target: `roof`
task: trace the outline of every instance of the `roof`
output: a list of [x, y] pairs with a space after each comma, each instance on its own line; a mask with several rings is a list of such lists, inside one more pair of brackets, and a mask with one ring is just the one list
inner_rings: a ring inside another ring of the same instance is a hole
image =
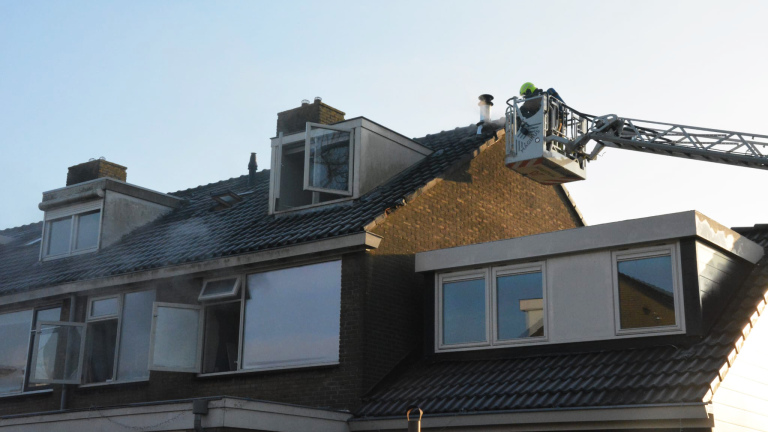
[[[339, 236], [364, 232], [366, 227], [422, 187], [468, 157], [503, 127], [503, 123], [494, 123], [495, 128], [486, 127], [486, 134], [477, 136], [475, 124], [414, 139], [435, 152], [386, 183], [347, 205], [320, 207], [311, 210], [277, 215], [268, 215], [269, 170], [257, 173], [255, 186], [249, 188], [247, 175], [170, 194], [187, 200], [184, 205], [123, 237], [119, 242], [94, 253], [41, 262], [39, 258], [40, 243], [28, 244], [41, 236], [42, 222], [0, 231], [0, 238], [12, 238], [0, 245], [0, 295], [22, 292], [77, 281], [96, 279], [272, 249]], [[214, 204], [211, 195], [233, 190], [245, 199], [226, 210], [212, 211]]]
[[[664, 345], [562, 353], [532, 354], [524, 349], [500, 359], [442, 360], [438, 356], [422, 360], [389, 378], [369, 394], [356, 414], [360, 417], [375, 417], [402, 416], [409, 406], [417, 405], [428, 414], [508, 411], [512, 410], [591, 407], [697, 402], [708, 401], [733, 360], [736, 347], [743, 342], [742, 335], [768, 299], [768, 257], [764, 257], [756, 266], [751, 274], [734, 295], [707, 335], [691, 345], [683, 346]], [[755, 242], [768, 239], [768, 225], [762, 225], [740, 231]]]

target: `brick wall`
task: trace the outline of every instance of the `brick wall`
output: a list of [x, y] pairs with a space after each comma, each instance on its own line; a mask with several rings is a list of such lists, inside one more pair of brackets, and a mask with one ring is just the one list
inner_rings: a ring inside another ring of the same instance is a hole
[[366, 313], [365, 387], [370, 388], [383, 378], [393, 367], [410, 353], [419, 352], [425, 338], [422, 323], [424, 303], [424, 285], [432, 282], [414, 273], [414, 254], [418, 252], [566, 229], [582, 226], [581, 219], [571, 205], [561, 187], [540, 185], [504, 167], [504, 136], [500, 134], [500, 140], [489, 146], [475, 158], [459, 167], [411, 202], [393, 212], [371, 231], [384, 237], [380, 248], [370, 253], [371, 282], [368, 286]]
[[68, 186], [99, 178], [108, 177], [122, 181], [126, 181], [127, 177], [127, 168], [123, 166], [101, 159], [91, 160], [91, 161], [69, 167], [68, 170], [66, 186]]
[[326, 124], [330, 124], [344, 121], [345, 113], [322, 102], [316, 99], [313, 103], [306, 103], [299, 107], [278, 113], [277, 126], [276, 130], [278, 135], [281, 131], [286, 135], [305, 131], [307, 122]]

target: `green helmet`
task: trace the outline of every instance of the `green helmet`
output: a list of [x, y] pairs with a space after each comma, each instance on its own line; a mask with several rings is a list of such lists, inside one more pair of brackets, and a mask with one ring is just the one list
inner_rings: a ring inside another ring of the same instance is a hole
[[520, 94], [521, 96], [525, 96], [528, 92], [532, 93], [536, 91], [536, 87], [530, 82], [526, 82], [521, 86], [520, 90]]

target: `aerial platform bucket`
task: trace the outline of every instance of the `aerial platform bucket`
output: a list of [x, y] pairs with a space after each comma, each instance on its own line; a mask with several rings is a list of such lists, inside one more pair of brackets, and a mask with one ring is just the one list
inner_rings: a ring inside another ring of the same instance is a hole
[[548, 185], [559, 184], [586, 179], [586, 164], [568, 153], [563, 143], [569, 140], [568, 135], [574, 135], [585, 132], [584, 125], [569, 116], [558, 100], [547, 95], [543, 95], [520, 100], [514, 97], [506, 112], [506, 149], [505, 166], [537, 182]]

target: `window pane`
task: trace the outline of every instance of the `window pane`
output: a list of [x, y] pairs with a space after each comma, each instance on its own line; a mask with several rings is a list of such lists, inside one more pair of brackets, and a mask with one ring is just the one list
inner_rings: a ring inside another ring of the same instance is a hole
[[342, 191], [348, 191], [349, 182], [350, 132], [316, 128], [311, 128], [309, 142], [310, 149], [309, 162], [309, 186], [318, 188]]
[[85, 358], [83, 366], [83, 383], [107, 382], [113, 380], [113, 373], [116, 343], [118, 319], [112, 319], [110, 320], [100, 321], [89, 323], [86, 334], [87, 339], [86, 341]]
[[113, 315], [117, 315], [118, 309], [118, 297], [113, 297], [104, 299], [92, 301], [91, 308], [91, 317], [100, 317]]
[[158, 306], [155, 327], [152, 367], [191, 371], [198, 366], [197, 358], [198, 354], [198, 334], [200, 314], [199, 309], [195, 309], [166, 306]]
[[224, 295], [231, 295], [233, 296], [237, 294], [236, 287], [238, 280], [237, 278], [232, 278], [230, 279], [226, 279], [206, 282], [202, 290], [200, 297], [201, 300], [207, 297], [220, 297]]
[[[52, 309], [37, 310], [35, 319], [33, 327], [36, 327], [37, 322], [44, 321], [61, 321], [61, 307], [51, 308]], [[27, 388], [32, 389], [38, 387], [46, 386], [48, 384], [40, 383], [27, 383]], [[30, 343], [33, 344], [34, 342], [34, 334], [31, 334]], [[46, 374], [50, 375], [54, 371], [50, 370]], [[46, 367], [43, 363], [39, 367], [44, 368]], [[51, 362], [50, 367], [54, 366]], [[40, 358], [39, 360], [41, 361], [44, 359]]]
[[618, 271], [620, 323], [622, 329], [676, 325], [675, 315], [671, 256], [661, 256], [659, 257], [645, 258], [622, 261], [618, 262]]
[[56, 220], [48, 221], [47, 255], [57, 255], [71, 252], [70, 251], [71, 225], [72, 218], [70, 217]]
[[341, 290], [341, 261], [324, 263], [252, 275], [248, 277], [248, 298], [245, 308], [244, 326], [243, 367], [248, 369], [332, 363], [338, 362]]
[[15, 392], [20, 392], [23, 387], [24, 375], [32, 321], [32, 310], [1, 314], [0, 316], [0, 394]]
[[203, 373], [211, 373], [231, 371], [237, 370], [238, 343], [240, 324], [240, 301], [206, 307], [204, 352], [203, 361]]
[[83, 329], [82, 324], [59, 323], [61, 324], [47, 324], [41, 325], [40, 332], [35, 334], [33, 349], [33, 355], [34, 363], [31, 368], [30, 381], [37, 382], [54, 382], [75, 384], [79, 382], [78, 370], [80, 362], [80, 353]]
[[443, 297], [442, 302], [443, 324], [443, 344], [455, 344], [486, 341], [486, 310], [485, 279], [480, 279], [444, 283], [442, 291]]
[[121, 330], [117, 377], [119, 381], [140, 379], [149, 377], [148, 362], [153, 303], [155, 298], [155, 291], [140, 291], [142, 292], [127, 293], [124, 299]]
[[99, 229], [100, 211], [98, 211], [82, 214], [77, 217], [77, 223], [78, 227], [75, 245], [75, 250], [82, 250], [96, 247], [98, 242]]
[[542, 276], [541, 272], [511, 275], [496, 277], [497, 290], [498, 338], [502, 340], [544, 336], [543, 316], [543, 289]]

